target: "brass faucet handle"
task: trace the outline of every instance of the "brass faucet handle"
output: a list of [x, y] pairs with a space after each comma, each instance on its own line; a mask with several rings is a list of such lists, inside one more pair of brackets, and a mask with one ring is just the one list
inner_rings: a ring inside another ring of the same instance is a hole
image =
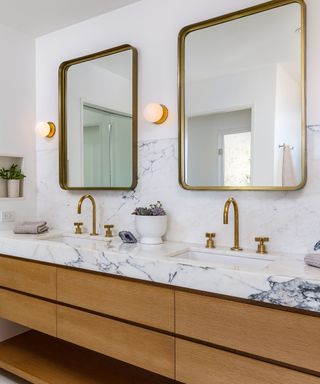
[[269, 237], [255, 237], [255, 241], [259, 243], [257, 247], [256, 253], [262, 254], [266, 254], [268, 253], [267, 250], [266, 245], [263, 243], [268, 242], [269, 242]]
[[82, 230], [81, 226], [83, 225], [83, 222], [75, 222], [74, 225], [75, 227], [76, 225], [75, 234], [82, 234]]
[[269, 242], [269, 237], [255, 237], [255, 241], [258, 242], [264, 243], [265, 242]]
[[107, 224], [105, 225], [104, 226], [105, 230], [106, 229], [105, 237], [113, 237], [113, 233], [112, 230], [114, 227], [114, 225]]
[[207, 232], [205, 235], [207, 239], [206, 248], [215, 248], [214, 240], [213, 240], [215, 236], [215, 233], [211, 233]]

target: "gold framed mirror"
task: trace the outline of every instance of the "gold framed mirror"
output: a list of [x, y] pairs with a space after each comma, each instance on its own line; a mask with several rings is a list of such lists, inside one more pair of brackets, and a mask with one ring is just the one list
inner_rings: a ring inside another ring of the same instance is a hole
[[179, 182], [183, 188], [191, 190], [297, 190], [305, 185], [307, 173], [306, 160], [305, 91], [305, 5], [303, 0], [276, 0], [236, 12], [184, 27], [180, 32], [178, 40], [179, 88]]
[[67, 190], [123, 190], [134, 189], [137, 183], [137, 75], [138, 71], [137, 56], [137, 50], [129, 45], [122, 45], [117, 47], [81, 57], [63, 62], [59, 68], [59, 123], [60, 127], [59, 148], [59, 176], [61, 188]]

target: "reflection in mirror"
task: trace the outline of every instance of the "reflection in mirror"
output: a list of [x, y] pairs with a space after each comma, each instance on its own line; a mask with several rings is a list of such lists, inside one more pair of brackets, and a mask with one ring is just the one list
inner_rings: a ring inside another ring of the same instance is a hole
[[77, 59], [71, 65], [67, 62], [62, 64], [61, 70], [65, 77], [64, 91], [65, 103], [62, 107], [62, 132], [60, 153], [62, 162], [60, 170], [61, 184], [65, 189], [129, 189], [135, 185], [136, 171], [136, 152], [135, 145], [136, 128], [135, 93], [135, 81], [134, 50], [128, 46], [122, 49], [90, 56], [85, 61], [83, 58]]
[[119, 186], [130, 186], [132, 178], [131, 160], [132, 158], [132, 134], [131, 130], [132, 124], [132, 116], [123, 112], [112, 112], [97, 106], [90, 106], [83, 103], [83, 143], [84, 155], [83, 159], [84, 165], [84, 187], [96, 186], [101, 187], [106, 186], [110, 187]]
[[231, 17], [222, 17], [184, 28], [180, 34], [180, 138], [181, 142], [180, 173], [181, 184], [188, 189], [296, 189], [302, 187], [305, 181], [304, 112], [304, 23], [302, 2], [284, 1], [275, 7], [269, 3]]

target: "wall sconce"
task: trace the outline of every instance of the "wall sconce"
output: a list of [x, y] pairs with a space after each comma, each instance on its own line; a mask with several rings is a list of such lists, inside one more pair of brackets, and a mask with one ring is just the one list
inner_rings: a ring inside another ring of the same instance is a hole
[[35, 131], [38, 136], [43, 137], [51, 138], [55, 135], [56, 129], [55, 124], [52, 122], [38, 122], [36, 126]]
[[155, 124], [161, 124], [166, 121], [166, 120], [168, 116], [168, 110], [166, 106], [161, 104], [155, 103], [148, 103], [144, 109], [143, 113], [144, 119]]

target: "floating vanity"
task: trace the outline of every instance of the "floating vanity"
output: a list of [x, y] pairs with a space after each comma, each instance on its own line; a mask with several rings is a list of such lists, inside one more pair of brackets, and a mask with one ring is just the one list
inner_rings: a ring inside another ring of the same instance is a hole
[[[320, 339], [318, 334], [320, 305], [320, 270], [304, 266], [302, 257], [279, 254], [258, 255], [253, 251], [245, 251], [240, 255], [221, 249], [208, 250], [204, 247], [180, 243], [166, 243], [159, 246], [125, 245], [119, 241], [85, 235], [63, 235], [54, 231], [50, 234], [31, 237], [3, 233], [0, 237], [0, 316], [28, 327], [33, 330], [0, 344], [0, 366], [34, 383], [55, 383], [54, 367], [59, 367], [60, 377], [69, 377], [70, 371], [57, 351], [66, 351], [77, 356], [84, 356], [97, 367], [97, 376], [110, 365], [123, 366], [123, 371], [139, 377], [138, 382], [166, 383], [176, 381], [184, 383], [212, 383], [212, 377], [216, 377], [218, 382], [239, 383], [272, 383], [279, 380], [290, 383], [318, 383], [320, 375]], [[70, 383], [91, 383], [81, 367]]]

